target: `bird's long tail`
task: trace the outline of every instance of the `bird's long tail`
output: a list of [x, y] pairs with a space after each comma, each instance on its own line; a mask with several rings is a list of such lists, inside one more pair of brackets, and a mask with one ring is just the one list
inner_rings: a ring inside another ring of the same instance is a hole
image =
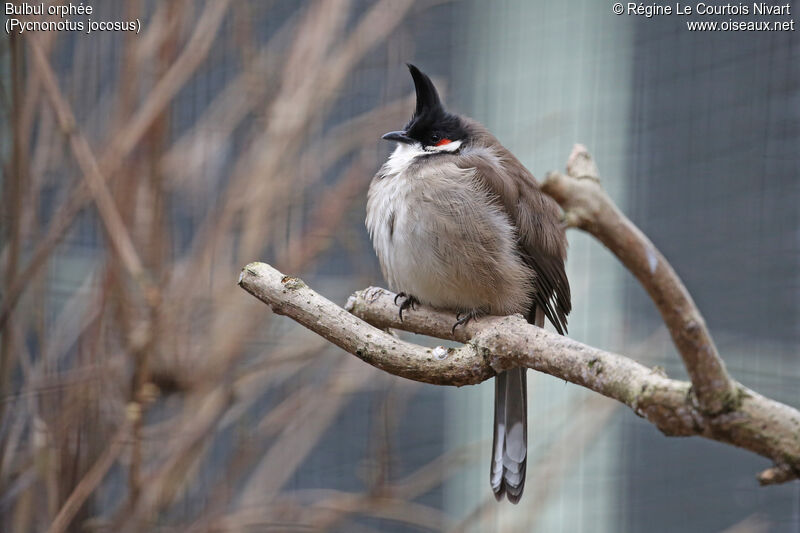
[[[505, 494], [509, 501], [516, 504], [520, 499], [525, 486], [527, 451], [527, 369], [523, 367], [510, 369], [498, 375], [495, 380], [494, 434], [490, 478], [492, 489], [498, 502]], [[529, 316], [529, 321], [541, 327], [544, 325], [544, 312], [538, 309]]]

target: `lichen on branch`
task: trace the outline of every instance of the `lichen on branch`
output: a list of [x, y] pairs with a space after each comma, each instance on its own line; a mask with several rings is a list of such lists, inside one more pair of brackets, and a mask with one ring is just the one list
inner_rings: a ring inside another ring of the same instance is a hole
[[[523, 366], [546, 373], [584, 387], [621, 402], [671, 436], [698, 435], [748, 449], [771, 459], [784, 470], [800, 468], [800, 412], [737, 385], [741, 400], [736, 411], [713, 417], [705, 416], [693, 402], [690, 383], [672, 379], [629, 358], [586, 345], [529, 324], [520, 316], [484, 317], [452, 332], [452, 314], [421, 306], [400, 321], [392, 292], [372, 287], [351, 295], [345, 309], [326, 299], [297, 278], [285, 275], [265, 263], [251, 263], [243, 269], [239, 282], [241, 287], [271, 307], [275, 312], [289, 317], [369, 364], [397, 376], [430, 384], [460, 386], [480, 383], [513, 366]], [[465, 343], [459, 348], [427, 347], [401, 340], [386, 332], [384, 328], [395, 328]], [[774, 482], [787, 481], [783, 477], [771, 476]]]

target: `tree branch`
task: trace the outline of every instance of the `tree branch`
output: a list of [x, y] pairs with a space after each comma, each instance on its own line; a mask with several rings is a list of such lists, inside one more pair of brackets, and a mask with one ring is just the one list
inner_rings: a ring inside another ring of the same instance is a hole
[[[482, 318], [452, 333], [453, 314], [422, 307], [410, 312], [400, 321], [392, 293], [380, 288], [370, 288], [353, 294], [344, 310], [312, 290], [300, 279], [285, 275], [264, 263], [252, 263], [244, 268], [239, 279], [240, 286], [268, 305], [278, 314], [286, 315], [371, 365], [398, 376], [426, 383], [458, 386], [479, 383], [512, 366], [523, 366], [543, 372], [587, 388], [623, 403], [668, 435], [682, 436], [697, 435], [747, 449], [773, 460], [777, 467], [762, 474], [760, 481], [765, 484], [787, 481], [800, 474], [800, 411], [762, 396], [734, 382], [737, 408], [720, 415], [709, 415], [697, 408], [691, 396], [689, 383], [671, 379], [624, 356], [604, 351], [530, 325], [520, 315]], [[381, 329], [389, 327], [464, 342], [460, 348], [425, 347], [401, 340]]]
[[692, 393], [696, 396], [699, 409], [704, 413], [712, 415], [735, 410], [739, 399], [734, 381], [729, 376], [701, 314], [689, 293], [671, 266], [653, 244], [616, 206], [599, 183], [597, 166], [584, 146], [576, 144], [567, 162], [567, 176], [557, 172], [550, 172], [542, 185], [543, 191], [553, 197], [564, 209], [567, 224], [590, 233], [607, 247], [642, 284], [660, 312], [685, 365], [692, 383]]

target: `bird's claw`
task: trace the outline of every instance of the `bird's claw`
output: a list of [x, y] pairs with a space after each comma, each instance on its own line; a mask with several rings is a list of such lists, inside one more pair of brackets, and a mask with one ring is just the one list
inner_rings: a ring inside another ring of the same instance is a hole
[[401, 323], [403, 320], [403, 311], [410, 307], [412, 310], [416, 310], [416, 306], [419, 302], [417, 298], [413, 296], [409, 295], [408, 296], [405, 292], [401, 292], [395, 295], [394, 302], [397, 306], [397, 301], [400, 297], [404, 298], [403, 302], [399, 306], [399, 316]]
[[468, 312], [458, 312], [456, 316], [456, 321], [453, 326], [451, 330], [451, 334], [454, 334], [457, 327], [460, 326], [466, 326], [471, 320], [476, 319], [480, 316], [480, 312], [473, 310]]

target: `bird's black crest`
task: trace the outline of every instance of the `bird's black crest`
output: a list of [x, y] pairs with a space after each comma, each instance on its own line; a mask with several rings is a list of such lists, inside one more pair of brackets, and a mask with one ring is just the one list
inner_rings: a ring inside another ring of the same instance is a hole
[[418, 140], [426, 145], [436, 142], [431, 139], [446, 138], [452, 140], [463, 139], [467, 134], [458, 116], [447, 112], [442, 103], [437, 90], [429, 77], [412, 64], [407, 64], [415, 85], [416, 93], [416, 106], [414, 114], [404, 129], [411, 138]]
[[426, 114], [439, 112], [443, 113], [444, 109], [437, 91], [430, 78], [415, 66], [409, 63], [407, 65], [414, 81], [416, 92], [416, 107], [414, 117], [420, 117]]

